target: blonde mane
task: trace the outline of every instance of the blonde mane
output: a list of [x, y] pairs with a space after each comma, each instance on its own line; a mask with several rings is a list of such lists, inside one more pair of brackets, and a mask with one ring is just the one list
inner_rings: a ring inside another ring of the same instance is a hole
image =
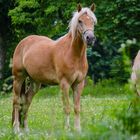
[[78, 22], [79, 17], [85, 13], [87, 13], [87, 15], [93, 19], [95, 25], [96, 23], [97, 25], [97, 19], [94, 13], [88, 8], [82, 8], [80, 12], [78, 12], [78, 11], [74, 13], [73, 17], [70, 22], [69, 27], [69, 32], [73, 33], [72, 34], [73, 39], [75, 36], [75, 34]]

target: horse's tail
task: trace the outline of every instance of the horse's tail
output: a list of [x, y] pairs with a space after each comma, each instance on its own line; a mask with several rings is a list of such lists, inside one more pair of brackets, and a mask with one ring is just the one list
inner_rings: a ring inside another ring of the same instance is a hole
[[20, 96], [23, 96], [21, 95], [25, 94], [25, 79], [24, 81], [21, 88]]

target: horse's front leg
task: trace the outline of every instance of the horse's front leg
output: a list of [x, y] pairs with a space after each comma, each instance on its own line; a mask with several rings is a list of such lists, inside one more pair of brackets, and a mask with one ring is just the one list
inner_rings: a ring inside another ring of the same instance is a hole
[[74, 121], [74, 125], [75, 131], [76, 129], [79, 133], [81, 131], [80, 118], [80, 98], [84, 85], [84, 81], [80, 82], [82, 83], [72, 85], [73, 93], [74, 108], [75, 117]]
[[63, 108], [66, 116], [64, 117], [66, 117], [65, 120], [65, 129], [69, 129], [70, 126], [69, 123], [70, 107], [69, 98], [69, 90], [70, 86], [68, 82], [66, 81], [68, 80], [63, 79], [62, 81], [61, 79], [60, 87], [62, 91], [62, 99], [64, 107]]

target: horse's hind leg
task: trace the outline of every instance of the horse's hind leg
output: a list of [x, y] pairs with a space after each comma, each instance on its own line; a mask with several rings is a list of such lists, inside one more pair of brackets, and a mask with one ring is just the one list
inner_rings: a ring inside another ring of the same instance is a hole
[[14, 78], [13, 87], [14, 94], [13, 97], [13, 106], [12, 119], [12, 123], [14, 130], [15, 133], [18, 133], [20, 130], [19, 125], [20, 127], [19, 117], [20, 103], [20, 94], [23, 82], [24, 82], [24, 79], [21, 77], [16, 77]]
[[20, 122], [22, 127], [27, 131], [28, 130], [27, 119], [27, 115], [29, 107], [33, 98], [35, 94], [38, 90], [40, 87], [40, 83], [36, 83], [32, 81], [29, 82], [31, 82], [29, 88], [26, 93], [25, 93], [21, 95], [22, 105], [21, 104], [22, 107], [20, 111]]

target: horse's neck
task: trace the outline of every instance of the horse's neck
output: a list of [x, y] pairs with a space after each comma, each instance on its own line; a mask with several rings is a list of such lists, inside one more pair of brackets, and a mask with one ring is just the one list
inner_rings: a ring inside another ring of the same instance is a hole
[[69, 33], [64, 36], [63, 36], [57, 40], [57, 45], [59, 46], [63, 46], [61, 45], [65, 46], [63, 49], [64, 53], [65, 52], [64, 54], [68, 54], [65, 56], [68, 57], [70, 60], [70, 58], [75, 60], [76, 59], [85, 59], [86, 57], [86, 44], [84, 44], [82, 37], [83, 36], [78, 35], [74, 38], [73, 39], [72, 35], [70, 31]]
[[83, 41], [82, 36], [78, 35], [73, 39], [72, 38], [72, 42], [70, 48], [71, 55], [75, 57], [76, 58], [82, 58], [82, 59], [86, 57], [86, 45]]

